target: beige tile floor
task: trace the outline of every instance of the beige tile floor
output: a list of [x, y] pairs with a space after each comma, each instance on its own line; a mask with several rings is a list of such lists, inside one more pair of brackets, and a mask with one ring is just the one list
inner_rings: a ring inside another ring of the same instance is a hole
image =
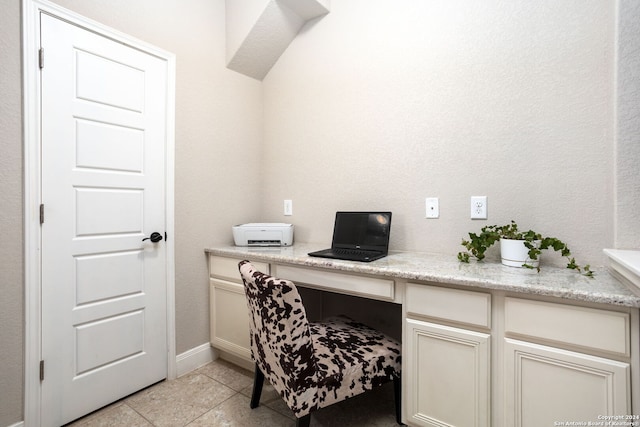
[[[138, 427], [193, 427], [216, 426], [263, 427], [295, 427], [295, 417], [273, 388], [265, 383], [259, 408], [251, 410], [249, 404], [253, 380], [253, 373], [221, 360], [217, 360], [175, 380], [161, 382], [125, 398], [68, 425], [75, 427], [100, 427], [115, 426]], [[312, 414], [311, 427], [327, 427], [331, 426], [352, 427], [360, 426], [387, 427], [397, 426], [394, 413], [393, 385], [389, 384], [323, 409]]]

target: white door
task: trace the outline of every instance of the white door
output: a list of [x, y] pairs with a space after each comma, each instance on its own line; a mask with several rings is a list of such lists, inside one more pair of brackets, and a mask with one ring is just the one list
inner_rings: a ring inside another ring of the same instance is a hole
[[[167, 79], [166, 61], [43, 13], [41, 19], [41, 44], [44, 50], [44, 66], [42, 70], [42, 201], [44, 205], [44, 222], [42, 226], [42, 359], [44, 363], [44, 377], [41, 383], [41, 418], [43, 427], [61, 425], [167, 377], [167, 290], [165, 231], [165, 166]], [[164, 239], [155, 243], [142, 239], [157, 231]]]

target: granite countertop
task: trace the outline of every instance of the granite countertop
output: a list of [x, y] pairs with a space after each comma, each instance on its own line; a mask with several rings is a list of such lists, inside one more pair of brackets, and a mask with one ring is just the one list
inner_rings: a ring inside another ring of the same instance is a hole
[[387, 257], [368, 263], [317, 258], [308, 256], [308, 252], [325, 249], [325, 245], [296, 243], [290, 247], [274, 247], [266, 248], [229, 246], [207, 248], [205, 252], [216, 255], [278, 263], [330, 269], [356, 273], [465, 286], [563, 298], [573, 300], [640, 308], [640, 293], [617, 279], [606, 269], [594, 270], [595, 278], [584, 277], [571, 269], [544, 266], [538, 274], [536, 270], [508, 267], [498, 263], [479, 263], [472, 260], [469, 264], [459, 262], [455, 255], [447, 255], [413, 252], [391, 251]]

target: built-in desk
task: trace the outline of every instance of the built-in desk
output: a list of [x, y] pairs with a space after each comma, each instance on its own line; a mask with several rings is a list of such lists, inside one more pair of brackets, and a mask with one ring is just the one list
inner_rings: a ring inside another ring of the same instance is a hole
[[403, 347], [403, 416], [406, 424], [420, 426], [551, 426], [561, 422], [599, 422], [606, 416], [629, 416], [640, 413], [640, 296], [605, 270], [596, 271], [596, 277], [591, 279], [564, 268], [545, 267], [540, 271], [506, 267], [496, 263], [461, 263], [453, 256], [392, 251], [389, 256], [371, 263], [362, 263], [309, 257], [307, 253], [323, 246], [296, 243], [293, 247], [276, 248], [216, 247], [206, 249], [210, 260], [211, 313], [211, 345], [242, 362], [250, 361], [246, 305], [237, 265], [240, 260], [249, 259], [260, 269], [277, 277], [291, 280], [311, 292], [344, 296], [351, 299], [342, 308], [373, 303], [378, 315], [388, 315], [390, 325], [398, 321]]

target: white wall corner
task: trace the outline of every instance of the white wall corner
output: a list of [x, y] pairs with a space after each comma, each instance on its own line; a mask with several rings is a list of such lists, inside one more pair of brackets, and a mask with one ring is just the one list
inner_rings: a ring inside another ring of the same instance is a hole
[[177, 378], [209, 363], [218, 358], [218, 355], [216, 351], [208, 342], [199, 346], [189, 350], [176, 356], [177, 374]]
[[307, 21], [328, 13], [329, 0], [266, 0], [245, 0], [239, 1], [227, 0], [226, 5], [226, 46], [227, 50], [226, 55], [228, 68], [259, 80], [263, 79]]

